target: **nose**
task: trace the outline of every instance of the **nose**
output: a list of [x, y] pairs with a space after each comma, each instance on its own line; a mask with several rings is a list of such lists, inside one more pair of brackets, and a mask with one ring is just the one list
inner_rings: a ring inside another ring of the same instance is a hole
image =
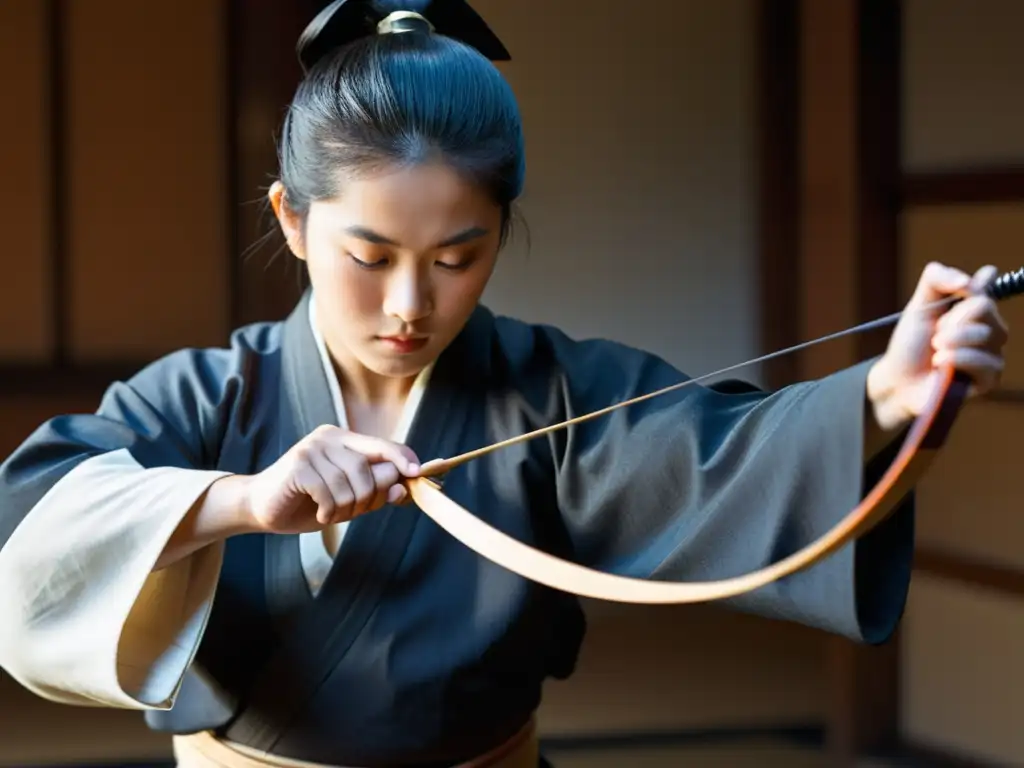
[[433, 292], [429, 279], [410, 266], [404, 269], [395, 270], [388, 281], [383, 308], [385, 314], [398, 318], [407, 324], [411, 324], [428, 316], [432, 310]]

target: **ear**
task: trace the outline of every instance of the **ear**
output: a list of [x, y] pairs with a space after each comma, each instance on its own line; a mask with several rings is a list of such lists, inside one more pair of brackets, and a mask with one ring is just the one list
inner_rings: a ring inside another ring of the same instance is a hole
[[268, 192], [268, 196], [276, 217], [281, 227], [289, 248], [298, 259], [306, 260], [302, 243], [300, 218], [288, 207], [284, 185], [279, 181], [275, 181]]

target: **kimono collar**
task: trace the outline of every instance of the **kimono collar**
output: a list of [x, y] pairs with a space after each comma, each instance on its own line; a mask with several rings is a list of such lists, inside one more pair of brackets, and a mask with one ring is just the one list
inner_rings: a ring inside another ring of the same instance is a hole
[[[311, 291], [307, 316], [311, 333], [316, 346], [322, 370], [328, 385], [338, 425], [348, 429], [347, 415], [340, 383], [332, 360], [316, 319], [316, 304], [315, 295]], [[404, 442], [434, 367], [435, 363], [431, 363], [417, 376], [407, 400], [402, 416], [391, 439], [400, 442]]]
[[[283, 334], [285, 361], [284, 385], [301, 424], [300, 434], [306, 434], [318, 425], [328, 423], [341, 426], [339, 407], [342, 401], [340, 389], [322, 338], [313, 322], [313, 290], [308, 288], [284, 323]], [[493, 312], [479, 304], [462, 330], [430, 368], [430, 382], [432, 386], [485, 386], [492, 369], [492, 343], [495, 321]]]

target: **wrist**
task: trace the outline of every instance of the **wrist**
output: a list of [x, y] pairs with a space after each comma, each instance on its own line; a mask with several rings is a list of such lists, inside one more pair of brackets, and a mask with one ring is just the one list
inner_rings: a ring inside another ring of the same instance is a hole
[[205, 492], [187, 513], [170, 538], [154, 567], [155, 571], [165, 568], [204, 547], [234, 536], [258, 531], [249, 501], [248, 477], [237, 475], [227, 475], [216, 480], [207, 487]]
[[873, 364], [869, 370], [866, 381], [866, 397], [875, 423], [884, 432], [894, 432], [906, 426], [912, 419], [909, 412], [902, 403], [899, 394], [899, 389], [894, 382], [894, 377], [888, 372], [884, 356]]
[[237, 535], [260, 532], [261, 529], [252, 511], [249, 489], [251, 478], [245, 475], [232, 474], [219, 479], [210, 485], [203, 505], [210, 518], [216, 521], [211, 527], [217, 529], [224, 538]]

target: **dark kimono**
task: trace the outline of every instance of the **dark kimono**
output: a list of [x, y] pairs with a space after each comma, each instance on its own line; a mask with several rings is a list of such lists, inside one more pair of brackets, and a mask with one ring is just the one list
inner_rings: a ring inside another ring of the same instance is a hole
[[[96, 414], [60, 416], [42, 425], [0, 468], [0, 665], [31, 692], [60, 703], [142, 709], [151, 728], [182, 734], [208, 729], [235, 742], [287, 757], [339, 765], [447, 765], [486, 751], [516, 731], [538, 706], [545, 678], [571, 675], [585, 629], [577, 599], [513, 575], [460, 545], [413, 505], [388, 507], [346, 525], [336, 557], [310, 536], [246, 535], [210, 546], [158, 573], [151, 570], [177, 524], [211, 483], [228, 473], [257, 473], [321, 423], [345, 424], [336, 382], [312, 323], [308, 294], [287, 321], [248, 326], [234, 333], [229, 349], [180, 350], [108, 390]], [[692, 386], [469, 463], [445, 476], [444, 492], [493, 526], [544, 551], [608, 572], [665, 580], [709, 580], [741, 574], [774, 562], [818, 538], [854, 507], [893, 456], [863, 466], [865, 364], [772, 393]], [[655, 356], [604, 340], [574, 341], [556, 329], [497, 316], [480, 307], [416, 392], [404, 440], [422, 460], [447, 457], [676, 383], [684, 375]], [[809, 570], [728, 602], [734, 609], [801, 623], [870, 644], [885, 641], [894, 630], [904, 609], [911, 570], [913, 514], [911, 499], [869, 535]]]

